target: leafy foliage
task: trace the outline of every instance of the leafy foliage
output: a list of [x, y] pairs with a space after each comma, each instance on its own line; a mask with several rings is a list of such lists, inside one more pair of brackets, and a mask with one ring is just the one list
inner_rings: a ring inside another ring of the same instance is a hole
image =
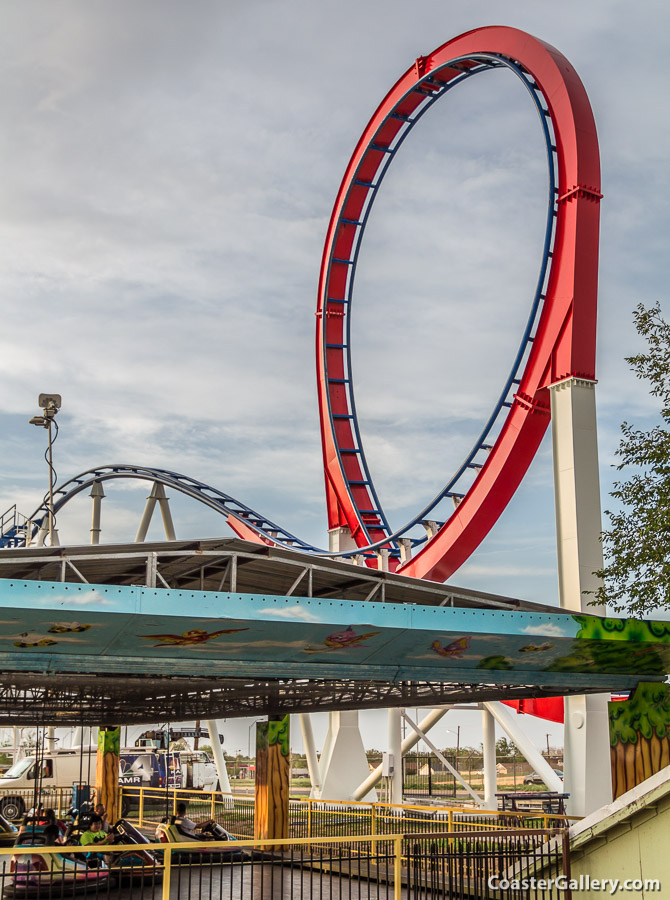
[[603, 546], [607, 563], [597, 574], [603, 579], [603, 584], [595, 593], [595, 603], [606, 603], [614, 609], [638, 617], [660, 609], [670, 609], [670, 428], [670, 326], [662, 317], [659, 303], [649, 308], [639, 304], [634, 313], [635, 325], [638, 332], [647, 342], [647, 351], [626, 359], [638, 378], [649, 383], [650, 394], [659, 399], [661, 422], [647, 431], [635, 428], [626, 421], [621, 425], [622, 437], [617, 453], [621, 460], [617, 470], [633, 469], [627, 479], [616, 483], [610, 495], [621, 503], [621, 511], [606, 511], [612, 527], [603, 533]]
[[613, 747], [618, 741], [625, 743], [636, 743], [640, 735], [650, 741], [655, 734], [659, 739], [665, 738], [670, 732], [670, 687], [664, 683], [650, 683], [640, 682], [629, 700], [611, 704], [609, 716], [610, 732], [610, 742]]
[[496, 758], [522, 758], [522, 754], [513, 742], [504, 737], [502, 737], [496, 741]]

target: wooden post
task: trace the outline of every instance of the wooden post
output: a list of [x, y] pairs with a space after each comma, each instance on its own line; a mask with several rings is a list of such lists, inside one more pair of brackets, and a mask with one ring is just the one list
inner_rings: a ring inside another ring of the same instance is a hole
[[289, 715], [283, 716], [270, 716], [267, 722], [258, 722], [256, 730], [256, 772], [255, 797], [254, 837], [259, 840], [264, 840], [288, 838], [288, 820], [290, 773], [289, 758], [290, 749], [289, 734]]
[[98, 732], [97, 764], [96, 769], [96, 804], [102, 803], [106, 809], [108, 819], [111, 824], [115, 823], [120, 817], [119, 800], [119, 764], [120, 742], [120, 727], [114, 726], [100, 726]]

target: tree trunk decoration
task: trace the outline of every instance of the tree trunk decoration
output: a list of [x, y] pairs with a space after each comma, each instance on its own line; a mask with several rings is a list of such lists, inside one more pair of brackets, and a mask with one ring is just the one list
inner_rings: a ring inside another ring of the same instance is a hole
[[613, 794], [615, 799], [660, 770], [670, 763], [670, 686], [664, 683], [654, 683], [640, 682], [628, 701], [616, 701], [608, 703], [610, 736]]
[[256, 739], [256, 774], [254, 835], [257, 840], [288, 838], [288, 810], [290, 775], [289, 716], [270, 716], [268, 722], [257, 722]]
[[96, 771], [96, 804], [101, 803], [105, 806], [109, 822], [113, 824], [120, 818], [119, 799], [119, 765], [120, 743], [120, 727], [108, 726], [100, 726], [98, 733], [97, 762]]

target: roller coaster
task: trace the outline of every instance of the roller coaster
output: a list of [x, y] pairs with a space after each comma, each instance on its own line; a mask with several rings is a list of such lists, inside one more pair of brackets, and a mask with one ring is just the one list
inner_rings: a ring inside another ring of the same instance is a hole
[[[549, 387], [566, 378], [594, 379], [600, 183], [600, 166], [596, 129], [588, 97], [573, 67], [555, 48], [517, 29], [491, 26], [463, 34], [416, 61], [398, 80], [377, 108], [357, 144], [342, 179], [330, 219], [321, 264], [317, 303], [316, 368], [329, 530], [346, 529], [351, 535], [351, 547], [336, 551], [314, 547], [223, 491], [182, 474], [152, 467], [116, 464], [93, 467], [55, 488], [53, 510], [55, 514], [76, 496], [97, 483], [117, 479], [142, 479], [174, 489], [222, 514], [238, 537], [322, 556], [349, 558], [376, 567], [383, 553], [392, 571], [437, 581], [446, 580], [472, 553], [494, 525], [524, 477], [550, 421]], [[538, 115], [546, 149], [548, 169], [547, 209], [542, 258], [526, 325], [512, 365], [493, 410], [465, 459], [432, 500], [402, 527], [393, 531], [383, 510], [366, 459], [355, 404], [350, 325], [356, 270], [366, 225], [387, 171], [410, 132], [437, 101], [471, 77], [500, 69], [512, 72], [526, 91]], [[46, 499], [29, 518], [19, 521], [16, 514], [4, 516], [0, 546], [20, 546], [44, 539], [50, 506]], [[435, 512], [451, 499], [453, 508], [440, 522]]]

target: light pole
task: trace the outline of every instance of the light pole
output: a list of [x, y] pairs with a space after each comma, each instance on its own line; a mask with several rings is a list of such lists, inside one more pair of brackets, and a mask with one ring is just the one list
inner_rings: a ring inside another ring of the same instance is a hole
[[459, 724], [457, 727], [457, 731], [453, 731], [452, 729], [447, 728], [446, 731], [452, 734], [455, 734], [457, 738], [456, 751], [456, 758], [458, 759], [459, 752], [460, 748], [460, 731], [461, 727]]
[[[53, 444], [58, 434], [58, 426], [55, 421], [55, 417], [62, 404], [61, 394], [39, 394], [38, 405], [43, 409], [43, 415], [34, 416], [28, 421], [33, 425], [46, 428], [48, 432], [48, 445], [46, 459], [49, 469], [48, 512], [49, 543], [52, 547], [54, 543], [53, 535], [54, 529], [53, 494], [55, 478], [55, 471], [53, 465]], [[55, 434], [52, 438], [52, 422], [55, 429]]]

